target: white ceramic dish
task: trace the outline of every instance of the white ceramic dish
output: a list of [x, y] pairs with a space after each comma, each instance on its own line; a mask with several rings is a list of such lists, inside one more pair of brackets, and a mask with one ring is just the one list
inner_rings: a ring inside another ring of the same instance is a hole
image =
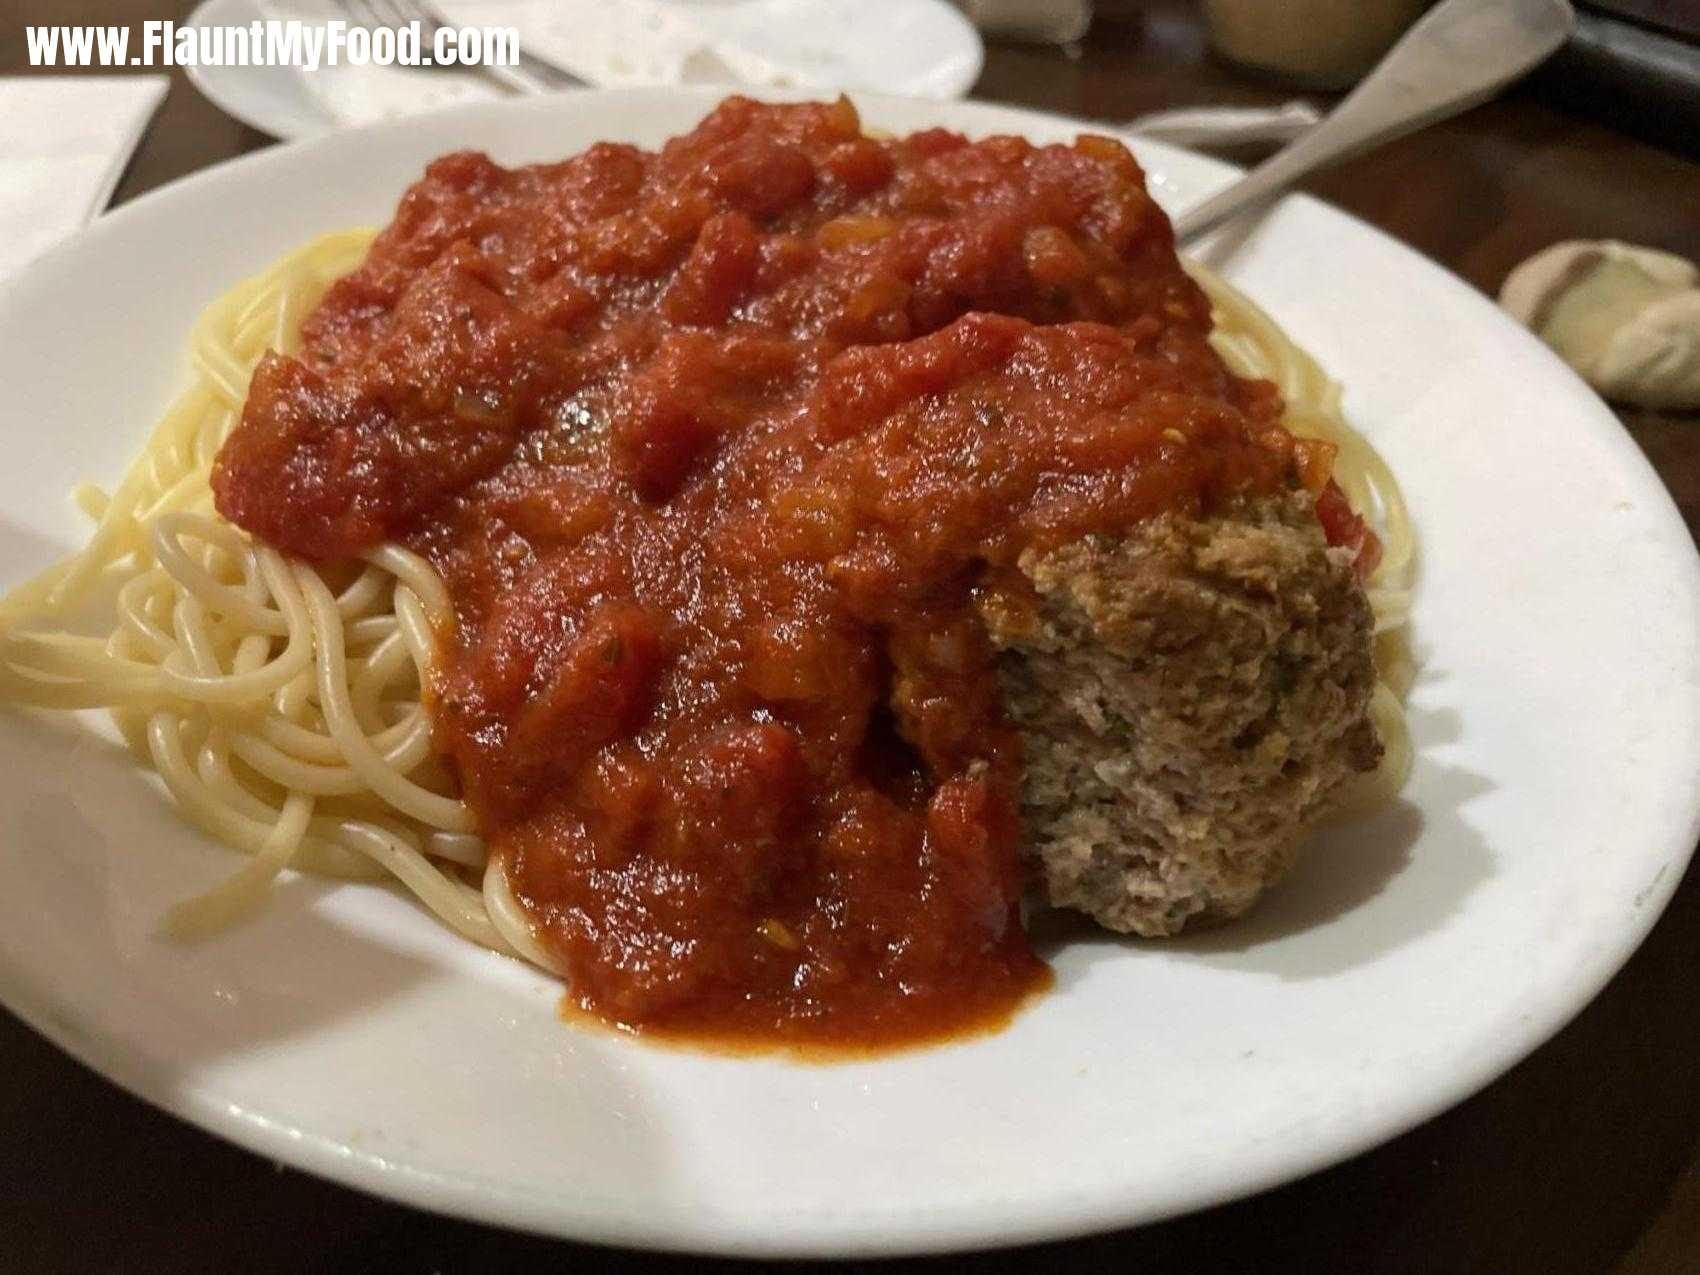
[[[825, 7], [812, 0], [674, 0], [674, 7], [696, 20], [707, 34], [745, 49], [753, 63], [783, 77], [770, 83], [845, 85], [926, 98], [955, 99], [967, 94], [980, 74], [985, 52], [978, 31], [946, 0], [842, 0]], [[411, 72], [342, 66], [309, 73], [288, 67], [194, 66], [185, 69], [194, 88], [227, 114], [272, 137], [293, 141], [347, 126], [332, 105], [342, 101], [360, 119], [434, 109], [429, 100], [473, 96], [506, 97], [506, 91], [472, 72]], [[567, 67], [579, 66], [582, 53], [572, 14], [541, 0], [514, 7], [511, 0], [437, 0], [442, 20], [470, 25], [518, 24], [524, 46]], [[341, 5], [325, 0], [202, 0], [184, 24], [191, 27], [243, 27], [262, 19], [328, 20], [342, 15]], [[629, 83], [633, 78], [604, 80], [583, 71], [592, 82]]]
[[[184, 70], [195, 89], [231, 117], [269, 136], [289, 141], [336, 129], [337, 123], [319, 103], [295, 68], [277, 66], [229, 67], [193, 65]], [[244, 26], [264, 16], [253, 0], [202, 0], [184, 24], [189, 27]]]
[[[263, 915], [218, 940], [183, 948], [155, 936], [165, 906], [229, 871], [232, 856], [187, 829], [148, 779], [87, 723], [0, 712], [0, 997], [50, 1038], [127, 1089], [263, 1155], [428, 1208], [572, 1237], [746, 1254], [886, 1253], [1018, 1241], [1140, 1222], [1246, 1193], [1312, 1170], [1392, 1136], [1478, 1089], [1553, 1033], [1616, 972], [1662, 909], [1696, 840], [1700, 737], [1700, 577], [1694, 549], [1664, 489], [1608, 410], [1546, 350], [1463, 283], [1362, 224], [1311, 200], [1288, 200], [1241, 243], [1225, 268], [1346, 382], [1346, 408], [1399, 472], [1418, 520], [1423, 565], [1414, 628], [1423, 671], [1410, 703], [1419, 761], [1404, 799], [1369, 820], [1325, 833], [1296, 875], [1244, 924], [1168, 945], [1080, 941], [1054, 953], [1058, 987], [999, 1036], [839, 1067], [700, 1056], [573, 1029], [556, 1019], [550, 980], [450, 937], [397, 893], [290, 880]], [[506, 162], [564, 156], [602, 137], [654, 142], [692, 126], [712, 94], [638, 90], [482, 106], [268, 152], [214, 169], [122, 208], [11, 280], [1, 297], [0, 580], [14, 581], [78, 540], [83, 529], [62, 493], [79, 477], [117, 475], [182, 374], [182, 344], [195, 312], [230, 283], [324, 228], [381, 221], [429, 157], [456, 147], [484, 147]], [[870, 125], [1068, 138], [1077, 124], [989, 106], [864, 99]], [[1162, 199], [1181, 205], [1232, 177], [1228, 166], [1154, 144], [1141, 148]]]

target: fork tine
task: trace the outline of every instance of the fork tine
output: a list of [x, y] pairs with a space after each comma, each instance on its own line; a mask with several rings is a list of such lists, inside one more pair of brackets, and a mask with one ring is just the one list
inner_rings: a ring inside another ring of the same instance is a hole
[[398, 16], [399, 24], [404, 25], [417, 21], [420, 25], [422, 37], [426, 42], [430, 42], [441, 23], [426, 5], [416, 3], [412, 0], [381, 0]]
[[[330, 0], [354, 23], [369, 28], [385, 27], [399, 28], [415, 21], [419, 22], [423, 41], [429, 47], [444, 24], [433, 11], [429, 0]], [[529, 57], [521, 50], [517, 67], [474, 67], [509, 92], [532, 93], [551, 91], [566, 85], [582, 87], [585, 83], [580, 77], [552, 64]]]
[[370, 0], [333, 0], [333, 3], [340, 7], [352, 22], [369, 28], [379, 24], [370, 4]]
[[367, 0], [371, 9], [385, 27], [398, 28], [404, 24], [397, 17], [393, 6], [385, 0]]

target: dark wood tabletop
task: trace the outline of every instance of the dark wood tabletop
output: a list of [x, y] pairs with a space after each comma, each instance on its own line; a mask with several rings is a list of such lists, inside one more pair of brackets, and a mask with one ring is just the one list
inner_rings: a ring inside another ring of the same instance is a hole
[[[1140, 1230], [1003, 1253], [916, 1263], [950, 1269], [1254, 1272], [1511, 1272], [1694, 1275], [1700, 1264], [1700, 884], [1692, 868], [1651, 937], [1604, 992], [1561, 1034], [1484, 1092], [1401, 1139], [1338, 1167], [1246, 1201]], [[471, 1272], [551, 1267], [642, 1272], [689, 1269], [702, 1263], [551, 1242], [427, 1215], [269, 1164], [134, 1100], [0, 1013], [0, 1269], [11, 1271]], [[1308, 189], [1393, 234], [1491, 294], [1514, 263], [1557, 239], [1612, 236], [1700, 258], [1700, 164], [1566, 112], [1562, 85], [1518, 92], [1320, 176]], [[975, 96], [1112, 122], [1161, 107], [1220, 102], [1269, 103], [1292, 95], [1224, 69], [1209, 58], [1194, 7], [1174, 0], [1110, 3], [1078, 50], [994, 45]], [[169, 94], [116, 194], [119, 203], [213, 163], [272, 144], [204, 101], [177, 71]], [[185, 15], [191, 5], [170, 0], [6, 0], [0, 16], [0, 74], [25, 73], [24, 23], [132, 22]], [[1627, 412], [1623, 421], [1672, 491], [1692, 532], [1700, 532], [1700, 417]]]

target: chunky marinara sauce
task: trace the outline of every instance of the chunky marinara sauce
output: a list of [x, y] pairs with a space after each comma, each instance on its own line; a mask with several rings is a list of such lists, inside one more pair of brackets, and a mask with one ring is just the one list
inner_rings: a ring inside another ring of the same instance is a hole
[[1019, 926], [1018, 738], [1006, 722], [974, 591], [1019, 589], [1020, 551], [1300, 482], [1328, 460], [1281, 431], [1272, 387], [1233, 378], [1207, 346], [1208, 303], [1177, 265], [1170, 229], [1127, 150], [1103, 137], [1041, 148], [1008, 136], [972, 142], [942, 129], [873, 141], [848, 103], [768, 106], [734, 98], [657, 153], [604, 143], [562, 163], [508, 170], [473, 152], [440, 158], [407, 194], [361, 268], [334, 286], [307, 323], [300, 357], [267, 357], [213, 476], [220, 511], [287, 552], [330, 560], [395, 540], [424, 553], [444, 575], [459, 618], [432, 689], [437, 736], [539, 936], [570, 973], [570, 996], [606, 1021], [701, 1038], [866, 1045], [908, 1042], [997, 1020], [1047, 976]]

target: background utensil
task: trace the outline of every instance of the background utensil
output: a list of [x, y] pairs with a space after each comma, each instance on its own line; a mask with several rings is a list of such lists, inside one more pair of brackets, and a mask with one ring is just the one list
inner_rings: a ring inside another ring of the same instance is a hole
[[1306, 102], [1294, 100], [1275, 108], [1226, 106], [1184, 108], [1152, 112], [1129, 121], [1121, 130], [1127, 134], [1200, 149], [1256, 143], [1290, 143], [1318, 125], [1323, 117], [1317, 109]]
[[[369, 29], [385, 28], [399, 30], [416, 23], [420, 24], [423, 46], [429, 50], [444, 25], [420, 0], [332, 0], [348, 15], [349, 20]], [[551, 63], [546, 62], [520, 49], [514, 66], [484, 63], [471, 67], [512, 92], [530, 94], [559, 91], [564, 88], [585, 87], [586, 81]]]

